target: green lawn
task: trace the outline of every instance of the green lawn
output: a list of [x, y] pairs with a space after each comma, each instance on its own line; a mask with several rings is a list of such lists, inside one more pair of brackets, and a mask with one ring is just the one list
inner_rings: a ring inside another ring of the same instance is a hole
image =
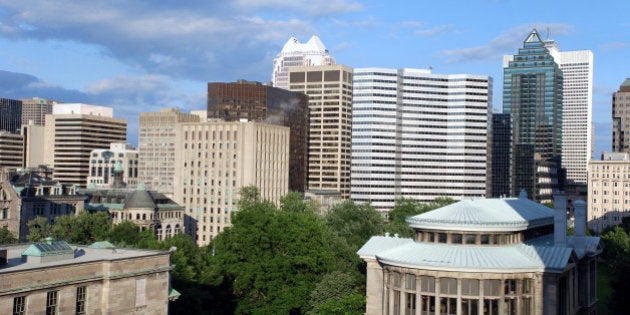
[[610, 270], [605, 263], [599, 263], [597, 277], [598, 277], [597, 284], [597, 296], [598, 300], [597, 305], [597, 315], [612, 315], [608, 308], [609, 302], [611, 295], [612, 291], [610, 285]]

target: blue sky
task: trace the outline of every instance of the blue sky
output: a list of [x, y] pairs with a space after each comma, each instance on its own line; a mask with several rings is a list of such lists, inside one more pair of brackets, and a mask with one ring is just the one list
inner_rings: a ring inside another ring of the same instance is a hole
[[205, 109], [206, 82], [241, 80], [270, 81], [273, 59], [291, 35], [304, 42], [312, 35], [318, 35], [339, 63], [355, 67], [432, 68], [434, 73], [467, 73], [489, 75], [494, 78], [494, 107], [501, 110], [502, 54], [515, 54], [530, 30], [535, 27], [544, 36], [549, 29], [550, 39], [556, 40], [562, 51], [591, 49], [595, 57], [593, 120], [596, 125], [596, 152], [610, 149], [611, 95], [630, 74], [628, 63], [630, 55], [630, 3], [626, 1], [597, 2], [577, 0], [571, 1], [431, 1], [275, 0], [189, 1], [124, 0], [94, 1], [0, 0], [0, 97], [18, 98], [41, 97], [68, 102], [84, 102], [115, 107], [115, 116], [129, 119], [129, 142], [137, 143], [137, 117], [139, 112], [177, 106], [183, 110]]

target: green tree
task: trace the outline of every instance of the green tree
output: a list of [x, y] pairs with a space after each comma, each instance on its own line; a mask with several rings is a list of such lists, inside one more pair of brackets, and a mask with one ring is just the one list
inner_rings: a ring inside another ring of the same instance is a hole
[[300, 213], [302, 212], [319, 213], [318, 206], [309, 201], [305, 201], [302, 194], [298, 192], [289, 192], [288, 194], [280, 198], [280, 209], [283, 211], [292, 212], [296, 212]]
[[258, 187], [251, 185], [253, 186], [245, 186], [241, 188], [239, 192], [240, 192], [239, 207], [241, 208], [256, 204], [260, 201], [260, 192], [258, 188]]
[[31, 242], [42, 242], [45, 238], [53, 236], [52, 231], [52, 226], [49, 221], [46, 217], [39, 216], [27, 222], [28, 232], [27, 239]]
[[317, 309], [316, 314], [323, 315], [360, 315], [365, 314], [366, 296], [355, 293], [347, 295], [338, 300], [331, 300], [326, 303]]
[[629, 235], [625, 232], [623, 228], [617, 226], [601, 236], [605, 244], [605, 258], [612, 264], [619, 258], [628, 253], [630, 248], [630, 239]]
[[413, 229], [407, 224], [406, 219], [409, 217], [424, 213], [432, 210], [446, 206], [455, 202], [453, 199], [445, 197], [438, 197], [432, 202], [427, 204], [423, 204], [411, 198], [400, 198], [396, 200], [394, 208], [388, 213], [388, 222], [386, 228], [387, 232], [394, 234], [397, 234], [401, 237], [413, 237], [415, 233]]
[[385, 229], [385, 223], [382, 215], [369, 204], [364, 204], [360, 205], [348, 200], [331, 208], [326, 216], [326, 222], [330, 229], [349, 244], [356, 251], [368, 241], [372, 236], [384, 233]]
[[4, 225], [0, 230], [0, 244], [14, 244], [18, 243], [18, 240], [10, 230], [9, 230], [7, 225]]
[[324, 275], [322, 279], [310, 293], [310, 304], [313, 309], [312, 313], [316, 314], [321, 313], [320, 308], [323, 308], [327, 303], [340, 300], [351, 294], [356, 293], [356, 289], [357, 285], [356, 280], [352, 275], [338, 270], [335, 270]]
[[113, 226], [108, 233], [108, 240], [112, 243], [118, 246], [123, 247], [136, 245], [140, 242], [141, 232], [139, 227], [131, 221], [125, 221]]

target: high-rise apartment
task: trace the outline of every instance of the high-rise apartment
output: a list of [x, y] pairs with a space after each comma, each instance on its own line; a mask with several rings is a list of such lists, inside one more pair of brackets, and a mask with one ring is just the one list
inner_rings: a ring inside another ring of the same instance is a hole
[[75, 184], [80, 187], [85, 187], [89, 171], [90, 153], [96, 149], [109, 149], [112, 142], [126, 142], [126, 132], [127, 124], [126, 120], [113, 117], [113, 108], [77, 103], [67, 104], [58, 104], [53, 107], [53, 114], [46, 115], [44, 156], [46, 163], [54, 169], [53, 178], [63, 184]]
[[512, 195], [516, 196], [522, 188], [535, 200], [541, 202], [551, 202], [553, 193], [557, 191], [564, 182], [564, 175], [561, 167], [563, 108], [563, 73], [536, 30], [534, 28], [528, 35], [518, 53], [504, 68], [503, 93], [503, 112], [511, 114], [512, 119], [513, 143], [511, 171], [512, 189]]
[[15, 169], [24, 167], [23, 162], [24, 149], [23, 148], [23, 136], [19, 134], [10, 133], [5, 131], [0, 131], [0, 168]]
[[48, 114], [52, 114], [52, 109], [54, 104], [61, 103], [55, 101], [36, 97], [29, 99], [21, 99], [22, 105], [22, 120], [21, 122], [22, 126], [28, 125], [30, 124], [40, 126], [45, 126], [45, 116]]
[[0, 98], [0, 131], [4, 131], [12, 133], [19, 133], [20, 131], [22, 115], [22, 102], [18, 100], [8, 99], [4, 98]]
[[138, 181], [145, 184], [148, 190], [155, 190], [160, 192], [171, 198], [173, 198], [175, 165], [176, 128], [178, 123], [191, 122], [199, 122], [200, 116], [180, 112], [177, 108], [162, 109], [158, 112], [143, 112], [139, 114], [139, 131], [138, 148], [139, 154]]
[[185, 208], [185, 230], [193, 236], [199, 245], [206, 245], [222, 230], [231, 225], [230, 218], [231, 213], [237, 210], [240, 188], [247, 186], [257, 186], [263, 199], [278, 203], [280, 198], [288, 193], [289, 171], [289, 128], [255, 122], [199, 122], [177, 124], [175, 147], [175, 184], [174, 200]]
[[613, 122], [612, 135], [613, 139], [612, 147], [614, 152], [630, 152], [630, 78], [627, 78], [621, 85], [618, 91], [613, 94], [612, 101], [612, 114]]
[[591, 230], [600, 233], [606, 229], [621, 224], [624, 217], [630, 216], [630, 153], [626, 152], [603, 152], [601, 160], [593, 159], [589, 161], [588, 204], [588, 225]]
[[491, 151], [490, 165], [491, 171], [488, 173], [491, 175], [489, 179], [490, 189], [489, 195], [494, 198], [511, 196], [512, 192], [511, 188], [510, 167], [512, 160], [512, 136], [511, 119], [510, 114], [498, 113], [492, 113], [492, 135], [490, 143]]
[[303, 93], [309, 96], [309, 129], [308, 166], [308, 189], [315, 191], [336, 191], [344, 198], [349, 198], [350, 194], [351, 125], [352, 119], [352, 68], [341, 65], [328, 65], [324, 66], [313, 66], [293, 67], [289, 68], [289, 90]]
[[309, 41], [303, 44], [298, 41], [295, 37], [292, 37], [286, 42], [281, 51], [274, 60], [274, 67], [272, 75], [272, 83], [274, 87], [285, 89], [289, 89], [289, 68], [297, 66], [310, 66], [331, 65], [335, 64], [335, 59], [329, 53], [320, 39], [316, 36], [312, 36]]
[[466, 197], [481, 197], [486, 195], [487, 142], [492, 104], [492, 79], [487, 76], [461, 74], [453, 75], [434, 74], [425, 69], [400, 69], [362, 68], [354, 70], [352, 121], [352, 155], [351, 200], [363, 203], [369, 203], [381, 212], [393, 209], [397, 197], [412, 198], [422, 202], [430, 202], [439, 197], [458, 199]]
[[256, 82], [239, 81], [235, 83], [208, 83], [208, 119], [221, 119], [225, 121], [238, 121], [242, 120], [263, 122], [271, 124], [285, 126], [290, 128], [290, 149], [289, 190], [303, 192], [307, 186], [307, 160], [308, 138], [308, 97], [304, 94], [264, 85]]

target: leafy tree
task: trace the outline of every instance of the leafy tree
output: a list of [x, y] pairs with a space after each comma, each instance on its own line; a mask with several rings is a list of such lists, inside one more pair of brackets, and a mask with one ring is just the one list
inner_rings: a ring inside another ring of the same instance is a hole
[[46, 238], [52, 236], [52, 226], [49, 221], [47, 217], [37, 216], [36, 218], [31, 220], [27, 222], [28, 232], [27, 239], [31, 242], [41, 242]]
[[453, 199], [445, 197], [438, 197], [431, 203], [427, 204], [423, 204], [411, 198], [400, 198], [396, 200], [394, 208], [388, 214], [388, 223], [386, 229], [389, 233], [397, 234], [401, 237], [414, 237], [414, 230], [407, 224], [406, 219], [409, 217], [424, 213], [438, 208], [446, 206], [455, 202]]
[[347, 295], [338, 300], [331, 300], [318, 308], [315, 314], [328, 315], [358, 315], [365, 314], [366, 296], [355, 293]]
[[349, 274], [338, 270], [325, 274], [322, 279], [310, 293], [310, 304], [313, 309], [312, 313], [316, 314], [321, 313], [320, 308], [323, 308], [327, 303], [340, 300], [351, 294], [355, 293], [357, 284], [356, 279]]
[[605, 257], [610, 263], [614, 263], [617, 259], [628, 253], [630, 248], [630, 238], [626, 232], [621, 227], [617, 226], [613, 228], [613, 229], [602, 235], [602, 238], [605, 243]]
[[302, 212], [319, 213], [318, 206], [313, 204], [312, 202], [304, 201], [302, 193], [296, 192], [289, 192], [288, 194], [280, 198], [280, 209], [284, 211], [291, 212], [296, 212], [300, 213]]
[[348, 200], [331, 208], [326, 216], [326, 222], [330, 229], [340, 237], [346, 240], [351, 247], [357, 250], [367, 242], [372, 236], [382, 234], [385, 230], [385, 223], [381, 214], [370, 205], [366, 204], [360, 205]]
[[9, 230], [7, 225], [4, 225], [0, 230], [0, 244], [14, 244], [18, 243], [18, 240], [10, 230]]
[[245, 186], [240, 189], [240, 193], [239, 206], [240, 208], [250, 206], [248, 205], [253, 205], [260, 201], [260, 192], [257, 186]]
[[140, 242], [141, 232], [139, 227], [131, 221], [124, 221], [112, 227], [108, 234], [109, 235], [108, 240], [112, 243], [122, 247], [138, 244]]

